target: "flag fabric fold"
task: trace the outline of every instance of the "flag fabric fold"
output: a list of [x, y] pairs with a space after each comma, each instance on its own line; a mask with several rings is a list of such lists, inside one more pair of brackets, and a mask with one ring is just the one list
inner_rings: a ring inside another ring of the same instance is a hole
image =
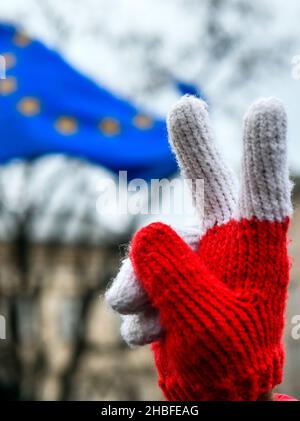
[[0, 23], [0, 54], [5, 60], [5, 77], [0, 80], [0, 163], [5, 163], [16, 158], [33, 159], [44, 155], [61, 153], [96, 163], [114, 172], [127, 170], [129, 180], [137, 177], [146, 179], [166, 177], [176, 172], [177, 165], [168, 145], [165, 122], [140, 110], [126, 100], [119, 98], [80, 73], [69, 65], [58, 53], [49, 49], [37, 40], [33, 40], [12, 26]]

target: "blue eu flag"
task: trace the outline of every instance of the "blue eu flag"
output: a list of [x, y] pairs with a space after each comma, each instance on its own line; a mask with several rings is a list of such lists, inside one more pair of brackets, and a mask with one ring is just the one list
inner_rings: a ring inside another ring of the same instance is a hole
[[0, 164], [15, 158], [32, 159], [46, 154], [61, 153], [86, 159], [99, 164], [115, 172], [127, 170], [129, 179], [140, 177], [147, 179], [164, 177], [176, 172], [177, 166], [168, 144], [165, 122], [142, 112], [126, 101], [118, 98], [106, 90], [100, 87], [68, 65], [56, 52], [50, 50], [38, 41], [30, 39], [10, 25], [0, 24], [0, 55], [5, 58], [6, 70], [5, 78], [0, 79]]

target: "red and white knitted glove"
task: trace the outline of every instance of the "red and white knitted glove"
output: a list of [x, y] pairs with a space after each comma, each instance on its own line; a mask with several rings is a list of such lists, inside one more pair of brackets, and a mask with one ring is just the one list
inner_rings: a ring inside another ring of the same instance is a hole
[[291, 185], [289, 181], [286, 156], [286, 115], [281, 103], [273, 98], [257, 101], [250, 109], [245, 117], [244, 144], [244, 160], [240, 193], [237, 199], [234, 177], [217, 151], [213, 142], [206, 105], [195, 97], [185, 97], [176, 104], [169, 117], [168, 124], [170, 141], [176, 153], [183, 176], [189, 179], [204, 179], [204, 205], [205, 217], [201, 236], [195, 248], [196, 233], [190, 236], [192, 248], [172, 228], [160, 223], [152, 224], [140, 230], [133, 239], [130, 250], [130, 260], [126, 261], [115, 282], [106, 295], [112, 307], [126, 316], [123, 326], [123, 335], [130, 344], [152, 343], [159, 376], [159, 384], [168, 400], [255, 400], [281, 382], [284, 357], [282, 338], [289, 272], [289, 263], [287, 253], [287, 231], [292, 208], [290, 198]]

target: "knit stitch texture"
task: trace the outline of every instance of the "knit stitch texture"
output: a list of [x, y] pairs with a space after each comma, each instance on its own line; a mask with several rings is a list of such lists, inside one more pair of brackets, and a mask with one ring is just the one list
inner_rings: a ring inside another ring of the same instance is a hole
[[287, 251], [287, 232], [292, 209], [290, 196], [291, 186], [288, 174], [286, 144], [286, 116], [282, 103], [275, 98], [259, 100], [251, 106], [244, 119], [244, 154], [241, 185], [239, 194], [235, 177], [224, 161], [214, 142], [206, 104], [194, 97], [183, 97], [171, 110], [168, 120], [169, 141], [176, 155], [183, 177], [193, 180], [191, 191], [197, 209], [195, 181], [204, 178], [204, 216], [201, 229], [191, 235], [175, 231], [165, 224], [155, 223], [140, 230], [133, 239], [130, 249], [130, 260], [126, 260], [115, 282], [107, 293], [108, 302], [117, 311], [123, 314], [122, 335], [130, 345], [152, 344], [160, 385], [168, 400], [256, 400], [281, 382], [284, 359], [282, 338], [289, 272], [289, 261]]
[[271, 389], [282, 381], [283, 351], [281, 340], [289, 265], [286, 250], [286, 237], [288, 219], [281, 223], [264, 222], [254, 219], [230, 222], [220, 228], [212, 228], [201, 240], [198, 254], [193, 252], [171, 228], [158, 222], [143, 229], [133, 239], [130, 254], [136, 273], [155, 308], [159, 309], [160, 321], [167, 335], [153, 345], [159, 376], [159, 383], [168, 400], [256, 400], [259, 395]]

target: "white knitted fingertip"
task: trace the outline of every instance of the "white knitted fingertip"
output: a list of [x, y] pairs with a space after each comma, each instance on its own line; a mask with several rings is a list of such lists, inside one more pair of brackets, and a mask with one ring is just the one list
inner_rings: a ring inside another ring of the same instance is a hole
[[131, 347], [147, 345], [161, 338], [163, 332], [159, 320], [159, 316], [156, 310], [152, 309], [152, 310], [135, 315], [122, 316], [121, 334], [126, 343]]
[[147, 294], [140, 284], [137, 279], [131, 262], [129, 258], [126, 258], [123, 262], [120, 271], [110, 287], [105, 294], [105, 298], [111, 308], [121, 314], [131, 314], [139, 312], [149, 308], [150, 305]]
[[197, 200], [197, 192], [195, 180], [204, 180], [204, 229], [208, 229], [216, 224], [220, 225], [227, 222], [231, 219], [236, 207], [237, 185], [234, 175], [230, 169], [223, 160], [213, 140], [213, 136], [206, 103], [192, 96], [184, 96], [175, 104], [168, 117], [168, 122], [169, 141], [176, 155], [183, 177], [189, 180], [193, 180], [192, 193], [194, 202], [199, 214], [202, 215], [202, 201]]
[[244, 121], [244, 151], [242, 180], [241, 191], [237, 215], [237, 219], [257, 217], [260, 220], [281, 221], [292, 214], [291, 192], [292, 188], [292, 184], [289, 178], [289, 173], [287, 161], [287, 142], [286, 138], [287, 126], [287, 119], [285, 110], [281, 101], [276, 98], [272, 97], [258, 100], [251, 106], [246, 114]]

